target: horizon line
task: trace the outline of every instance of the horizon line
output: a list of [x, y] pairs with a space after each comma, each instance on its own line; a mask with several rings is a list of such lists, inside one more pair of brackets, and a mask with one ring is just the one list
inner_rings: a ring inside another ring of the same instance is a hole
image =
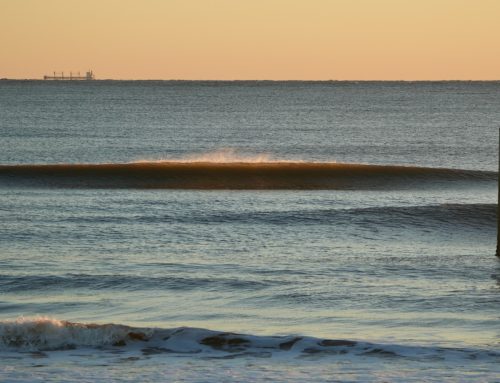
[[155, 78], [139, 78], [135, 79], [131, 78], [100, 78], [89, 80], [46, 80], [42, 78], [16, 78], [0, 77], [0, 81], [32, 81], [55, 82], [84, 82], [107, 81], [148, 81], [193, 82], [499, 82], [500, 78], [496, 79], [361, 79], [363, 80], [357, 79], [181, 79], [171, 78], [167, 79]]

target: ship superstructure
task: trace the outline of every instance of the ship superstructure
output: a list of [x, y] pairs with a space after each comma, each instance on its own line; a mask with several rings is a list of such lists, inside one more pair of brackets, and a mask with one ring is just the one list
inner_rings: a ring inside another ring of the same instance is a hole
[[44, 76], [44, 80], [65, 81], [72, 81], [87, 80], [87, 81], [91, 80], [95, 80], [95, 76], [92, 70], [90, 70], [86, 72], [84, 76], [81, 76], [79, 72], [74, 73], [72, 72], [65, 76], [64, 72], [53, 72], [53, 75], [46, 75]]

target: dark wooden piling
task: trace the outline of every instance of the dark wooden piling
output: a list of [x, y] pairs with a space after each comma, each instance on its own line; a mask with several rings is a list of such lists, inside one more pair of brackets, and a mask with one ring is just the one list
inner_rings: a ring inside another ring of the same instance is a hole
[[497, 183], [498, 183], [497, 187], [498, 191], [497, 202], [497, 239], [496, 256], [500, 258], [499, 244], [500, 240], [500, 127], [499, 130], [499, 139], [498, 160], [498, 170]]

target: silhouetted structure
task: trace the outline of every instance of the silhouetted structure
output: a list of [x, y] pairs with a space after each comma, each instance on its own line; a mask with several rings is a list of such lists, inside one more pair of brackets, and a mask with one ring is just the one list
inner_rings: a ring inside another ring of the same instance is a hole
[[498, 161], [499, 161], [498, 171], [498, 175], [497, 180], [498, 184], [497, 189], [498, 187], [497, 208], [497, 241], [496, 256], [500, 258], [499, 244], [500, 240], [500, 127], [499, 130], [499, 154], [498, 152], [499, 157]]
[[77, 81], [82, 80], [93, 80], [96, 78], [95, 77], [92, 70], [90, 70], [86, 72], [85, 76], [81, 76], [79, 71], [78, 73], [74, 75], [71, 71], [69, 76], [65, 76], [63, 71], [58, 74], [57, 72], [53, 72], [53, 76], [46, 75], [44, 76], [44, 80], [69, 81], [73, 81], [73, 80]]

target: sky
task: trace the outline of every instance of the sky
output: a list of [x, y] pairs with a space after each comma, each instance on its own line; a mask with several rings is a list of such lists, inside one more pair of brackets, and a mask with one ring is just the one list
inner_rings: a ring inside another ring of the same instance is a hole
[[93, 69], [98, 79], [109, 79], [274, 80], [500, 80], [500, 0], [78, 0], [0, 0], [0, 78], [40, 78], [55, 71], [73, 72]]

